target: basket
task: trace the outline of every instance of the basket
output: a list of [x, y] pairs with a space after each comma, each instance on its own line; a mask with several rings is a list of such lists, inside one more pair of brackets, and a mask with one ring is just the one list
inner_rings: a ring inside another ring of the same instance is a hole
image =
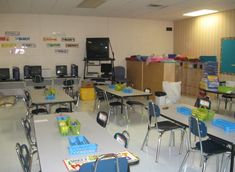
[[87, 140], [85, 136], [81, 136], [81, 135], [79, 136], [72, 136], [68, 137], [69, 142], [69, 146], [68, 148], [69, 152], [71, 155], [82, 154], [91, 154], [96, 153], [97, 149], [97, 144], [92, 144]]
[[235, 88], [226, 86], [219, 86], [218, 88], [218, 92], [225, 93], [230, 93], [234, 91], [235, 89]]
[[209, 121], [213, 119], [214, 117], [215, 112], [204, 108], [197, 108], [192, 110], [192, 115], [198, 118], [199, 120], [204, 121]]
[[176, 109], [178, 113], [182, 114], [187, 116], [192, 114], [192, 109], [182, 106], [178, 107]]
[[58, 124], [60, 134], [63, 136], [75, 135], [79, 135], [80, 133], [80, 126], [81, 126], [79, 121], [77, 120], [71, 120], [71, 118], [67, 116], [59, 116], [57, 117], [56, 117]]

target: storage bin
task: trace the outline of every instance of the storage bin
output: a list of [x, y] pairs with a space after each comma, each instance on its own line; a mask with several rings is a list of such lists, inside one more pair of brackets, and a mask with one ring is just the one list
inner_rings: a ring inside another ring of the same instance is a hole
[[94, 100], [95, 98], [95, 89], [93, 88], [80, 88], [80, 99], [83, 100]]
[[213, 119], [214, 117], [215, 112], [207, 109], [201, 108], [197, 108], [192, 110], [192, 115], [196, 117], [200, 120], [205, 121], [209, 121]]

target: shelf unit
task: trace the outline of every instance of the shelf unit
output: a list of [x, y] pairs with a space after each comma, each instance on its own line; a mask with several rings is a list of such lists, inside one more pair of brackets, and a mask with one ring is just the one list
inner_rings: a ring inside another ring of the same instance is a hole
[[112, 58], [104, 59], [90, 59], [84, 58], [84, 73], [83, 78], [86, 79], [102, 79], [110, 80], [114, 79], [109, 77], [113, 77], [112, 76], [104, 78], [101, 77], [99, 72], [94, 71], [90, 71], [89, 68], [93, 66], [98, 66], [100, 67], [102, 63], [107, 63], [112, 65], [112, 70], [113, 72], [114, 64], [114, 60], [116, 60]]

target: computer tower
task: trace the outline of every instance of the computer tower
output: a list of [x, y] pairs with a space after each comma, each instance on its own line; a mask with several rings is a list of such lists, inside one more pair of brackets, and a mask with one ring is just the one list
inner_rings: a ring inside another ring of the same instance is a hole
[[71, 64], [71, 76], [74, 77], [78, 77], [78, 66], [74, 64]]
[[12, 71], [13, 77], [14, 80], [19, 81], [20, 79], [20, 71], [19, 67], [13, 67]]
[[29, 79], [30, 77], [30, 66], [26, 65], [24, 67], [24, 79]]

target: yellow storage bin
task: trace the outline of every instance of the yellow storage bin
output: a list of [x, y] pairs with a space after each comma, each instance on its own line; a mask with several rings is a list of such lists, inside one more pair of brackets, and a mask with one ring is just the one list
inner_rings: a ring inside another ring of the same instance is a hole
[[80, 88], [80, 99], [83, 100], [94, 100], [95, 98], [95, 89], [93, 88]]

